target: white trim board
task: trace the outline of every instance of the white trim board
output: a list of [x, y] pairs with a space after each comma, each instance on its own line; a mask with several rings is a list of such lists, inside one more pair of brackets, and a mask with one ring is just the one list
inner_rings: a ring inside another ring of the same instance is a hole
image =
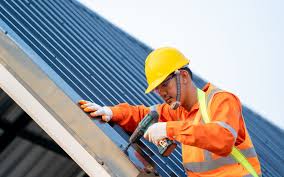
[[110, 175], [78, 142], [49, 112], [40, 104], [25, 87], [23, 87], [19, 81], [0, 63], [0, 87], [35, 121], [45, 131], [77, 162], [84, 170], [89, 176], [110, 176]]

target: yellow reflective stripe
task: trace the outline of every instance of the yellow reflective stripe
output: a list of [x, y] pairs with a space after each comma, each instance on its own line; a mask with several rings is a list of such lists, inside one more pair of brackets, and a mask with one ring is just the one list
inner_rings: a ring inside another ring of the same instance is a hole
[[[259, 177], [258, 176], [252, 165], [251, 165], [243, 154], [235, 147], [234, 146], [230, 155], [235, 159], [235, 161], [239, 162], [249, 173], [255, 177]], [[210, 119], [207, 111], [206, 102], [205, 93], [201, 90], [197, 88], [197, 92], [198, 100], [202, 116], [203, 120], [204, 118], [205, 123], [209, 123], [210, 121]]]
[[252, 175], [254, 176], [252, 177], [258, 177], [258, 175], [253, 167], [248, 161], [244, 155], [235, 147], [233, 147], [231, 154], [232, 157], [241, 164], [242, 164], [243, 168], [244, 166], [248, 172]]
[[[184, 167], [189, 170], [195, 172], [204, 172], [216, 169], [221, 167], [225, 165], [230, 165], [235, 164], [239, 161], [236, 161], [232, 156], [228, 156], [226, 157], [222, 157], [215, 160], [212, 160], [200, 162], [194, 162], [184, 163]], [[256, 157], [257, 155], [254, 148], [248, 148], [250, 149], [241, 150], [242, 153], [248, 158], [252, 157]]]
[[199, 104], [200, 109], [201, 111], [202, 119], [203, 119], [205, 123], [209, 123], [210, 121], [210, 119], [207, 113], [205, 97], [205, 93], [199, 89], [197, 89], [197, 93]]

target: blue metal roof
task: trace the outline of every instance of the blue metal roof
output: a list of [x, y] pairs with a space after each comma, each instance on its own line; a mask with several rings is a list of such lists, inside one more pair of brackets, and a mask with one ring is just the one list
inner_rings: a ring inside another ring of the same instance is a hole
[[[144, 74], [144, 61], [146, 56], [152, 49], [137, 40], [113, 25], [99, 15], [73, 0], [44, 0], [40, 1], [30, 0], [19, 1], [13, 0], [2, 0], [0, 3], [1, 29], [11, 38], [26, 52], [41, 69], [45, 71], [54, 82], [75, 102], [82, 98], [93, 101], [102, 105], [113, 105], [123, 102], [127, 102], [131, 104], [143, 104], [148, 106], [162, 102], [160, 98], [154, 94], [145, 95], [146, 82]], [[246, 123], [260, 159], [264, 176], [279, 177], [284, 175], [284, 170], [282, 167], [284, 163], [284, 131], [271, 124], [259, 115], [244, 107], [244, 115], [246, 119]], [[151, 164], [153, 164], [158, 173], [163, 176], [186, 176], [182, 167], [180, 145], [169, 158], [165, 158], [158, 155], [155, 146], [142, 139], [139, 144], [142, 148], [140, 153], [144, 155]], [[119, 146], [125, 146], [125, 143], [117, 142], [107, 130], [112, 129], [118, 132], [121, 137], [125, 139], [129, 137], [119, 126], [105, 126], [97, 125]], [[202, 87], [206, 83], [201, 79], [194, 75], [194, 81], [198, 87]], [[140, 162], [134, 162], [138, 167]]]

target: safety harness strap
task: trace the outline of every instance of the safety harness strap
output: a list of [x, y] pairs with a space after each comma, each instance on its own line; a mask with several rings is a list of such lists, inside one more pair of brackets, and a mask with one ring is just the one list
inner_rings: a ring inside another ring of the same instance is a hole
[[[259, 177], [252, 165], [249, 162], [245, 156], [234, 146], [230, 155], [246, 169], [253, 177]], [[206, 97], [205, 93], [201, 90], [197, 88], [197, 92], [199, 105], [201, 110], [202, 119], [203, 119], [205, 123], [210, 123], [210, 119], [207, 111], [206, 102]]]

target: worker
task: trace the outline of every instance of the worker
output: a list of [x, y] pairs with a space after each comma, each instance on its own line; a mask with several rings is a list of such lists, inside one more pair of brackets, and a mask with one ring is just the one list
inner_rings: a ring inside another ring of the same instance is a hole
[[82, 109], [93, 117], [101, 116], [102, 120], [107, 122], [111, 121], [118, 124], [124, 129], [129, 132], [133, 132], [143, 117], [152, 109], [156, 109], [159, 114], [159, 121], [148, 128], [143, 137], [157, 146], [160, 139], [168, 138], [181, 143], [183, 165], [188, 176], [213, 177], [217, 176], [224, 177], [238, 177], [261, 176], [261, 170], [259, 161], [253, 145], [247, 130], [242, 112], [242, 107], [239, 98], [231, 93], [220, 89], [209, 83], [205, 85], [203, 89], [197, 88], [192, 79], [192, 73], [189, 67], [189, 61], [181, 52], [174, 48], [168, 47], [164, 47], [152, 51], [147, 57], [145, 61], [145, 73], [148, 85], [145, 94], [154, 91], [165, 101], [165, 103], [147, 107], [143, 105], [134, 106], [126, 103], [122, 103], [115, 106], [101, 106], [95, 103], [83, 100], [79, 101]]

